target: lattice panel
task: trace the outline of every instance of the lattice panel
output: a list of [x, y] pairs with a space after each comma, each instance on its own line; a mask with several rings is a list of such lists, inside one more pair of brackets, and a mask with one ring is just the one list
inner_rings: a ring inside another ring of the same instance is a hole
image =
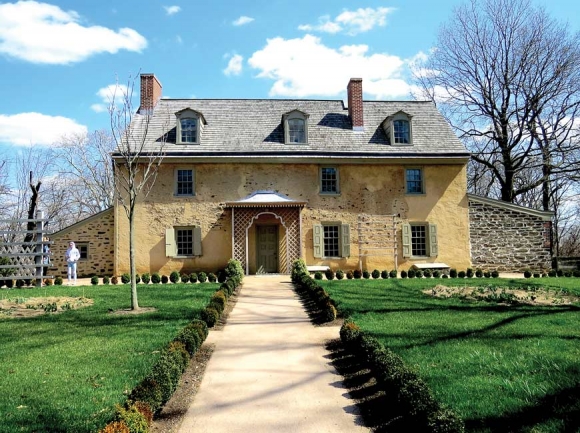
[[366, 257], [393, 256], [396, 269], [397, 267], [397, 250], [398, 246], [397, 239], [397, 230], [398, 218], [394, 215], [376, 215], [360, 214], [358, 217], [358, 233], [359, 255], [359, 268], [362, 264], [362, 257]]
[[287, 248], [286, 255], [286, 259], [281, 262], [281, 273], [289, 273], [291, 268], [291, 262], [300, 257], [301, 246], [300, 231], [300, 208], [292, 208], [234, 208], [234, 258], [240, 261], [245, 268], [247, 267], [246, 234], [248, 229], [258, 217], [258, 215], [266, 213], [274, 215], [286, 229], [286, 242]]

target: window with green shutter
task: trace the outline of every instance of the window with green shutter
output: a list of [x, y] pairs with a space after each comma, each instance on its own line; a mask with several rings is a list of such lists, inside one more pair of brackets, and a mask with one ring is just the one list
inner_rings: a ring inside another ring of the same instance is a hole
[[402, 224], [402, 241], [403, 257], [436, 257], [438, 254], [437, 225], [424, 222], [412, 222]]
[[350, 257], [350, 228], [348, 224], [342, 224], [339, 222], [324, 222], [321, 224], [315, 224], [313, 227], [313, 240], [314, 258], [337, 257]]
[[181, 257], [202, 256], [202, 249], [201, 228], [197, 226], [192, 226], [188, 227], [175, 227], [166, 229], [166, 257]]

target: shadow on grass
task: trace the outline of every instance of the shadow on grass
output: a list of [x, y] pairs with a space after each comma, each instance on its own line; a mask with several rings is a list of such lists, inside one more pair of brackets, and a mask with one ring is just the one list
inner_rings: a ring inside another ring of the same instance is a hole
[[488, 431], [499, 433], [526, 432], [535, 431], [534, 427], [540, 425], [548, 425], [544, 431], [553, 431], [569, 433], [574, 433], [580, 431], [580, 382], [574, 385], [545, 396], [534, 405], [528, 407], [521, 411], [500, 416], [480, 419], [466, 419], [466, 430], [471, 432]]

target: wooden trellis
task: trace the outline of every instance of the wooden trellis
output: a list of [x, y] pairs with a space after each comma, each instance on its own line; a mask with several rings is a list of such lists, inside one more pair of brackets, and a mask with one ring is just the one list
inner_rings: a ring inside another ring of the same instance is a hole
[[[44, 240], [46, 234], [44, 214], [42, 211], [37, 213], [37, 218], [32, 220], [27, 219], [5, 220], [1, 220], [0, 223], [5, 224], [9, 227], [17, 226], [21, 223], [27, 224], [33, 221], [37, 227], [33, 230], [13, 228], [0, 231], [0, 258], [9, 258], [9, 264], [0, 264], [0, 270], [5, 271], [0, 274], [0, 280], [35, 280], [36, 286], [41, 287], [43, 277], [53, 278], [45, 275], [44, 269], [52, 266], [48, 263], [50, 255], [44, 252], [44, 246], [52, 243]], [[13, 239], [23, 238], [27, 234], [33, 234], [35, 239], [29, 242], [25, 242], [13, 241]]]
[[393, 257], [395, 270], [397, 270], [398, 243], [397, 242], [397, 229], [398, 219], [396, 215], [378, 215], [358, 214], [358, 235], [359, 257], [359, 269], [362, 269], [362, 265], [363, 257]]

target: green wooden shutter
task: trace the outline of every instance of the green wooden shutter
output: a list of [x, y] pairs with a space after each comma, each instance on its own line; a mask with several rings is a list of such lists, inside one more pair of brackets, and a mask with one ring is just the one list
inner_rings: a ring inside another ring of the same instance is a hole
[[341, 257], [350, 257], [350, 226], [347, 224], [343, 224], [341, 227]]
[[411, 246], [411, 228], [410, 224], [406, 223], [402, 223], [402, 241], [403, 257], [411, 257], [412, 253]]
[[193, 255], [197, 256], [201, 256], [202, 254], [202, 242], [201, 231], [201, 227], [197, 226], [196, 225], [193, 229]]
[[166, 257], [174, 257], [176, 254], [175, 232], [173, 228], [167, 228], [166, 231], [165, 241], [166, 243]]
[[313, 227], [313, 253], [315, 258], [323, 258], [323, 226], [314, 224]]
[[429, 224], [429, 239], [430, 253], [430, 257], [436, 257], [438, 254], [438, 247], [437, 232], [437, 228], [436, 224]]

